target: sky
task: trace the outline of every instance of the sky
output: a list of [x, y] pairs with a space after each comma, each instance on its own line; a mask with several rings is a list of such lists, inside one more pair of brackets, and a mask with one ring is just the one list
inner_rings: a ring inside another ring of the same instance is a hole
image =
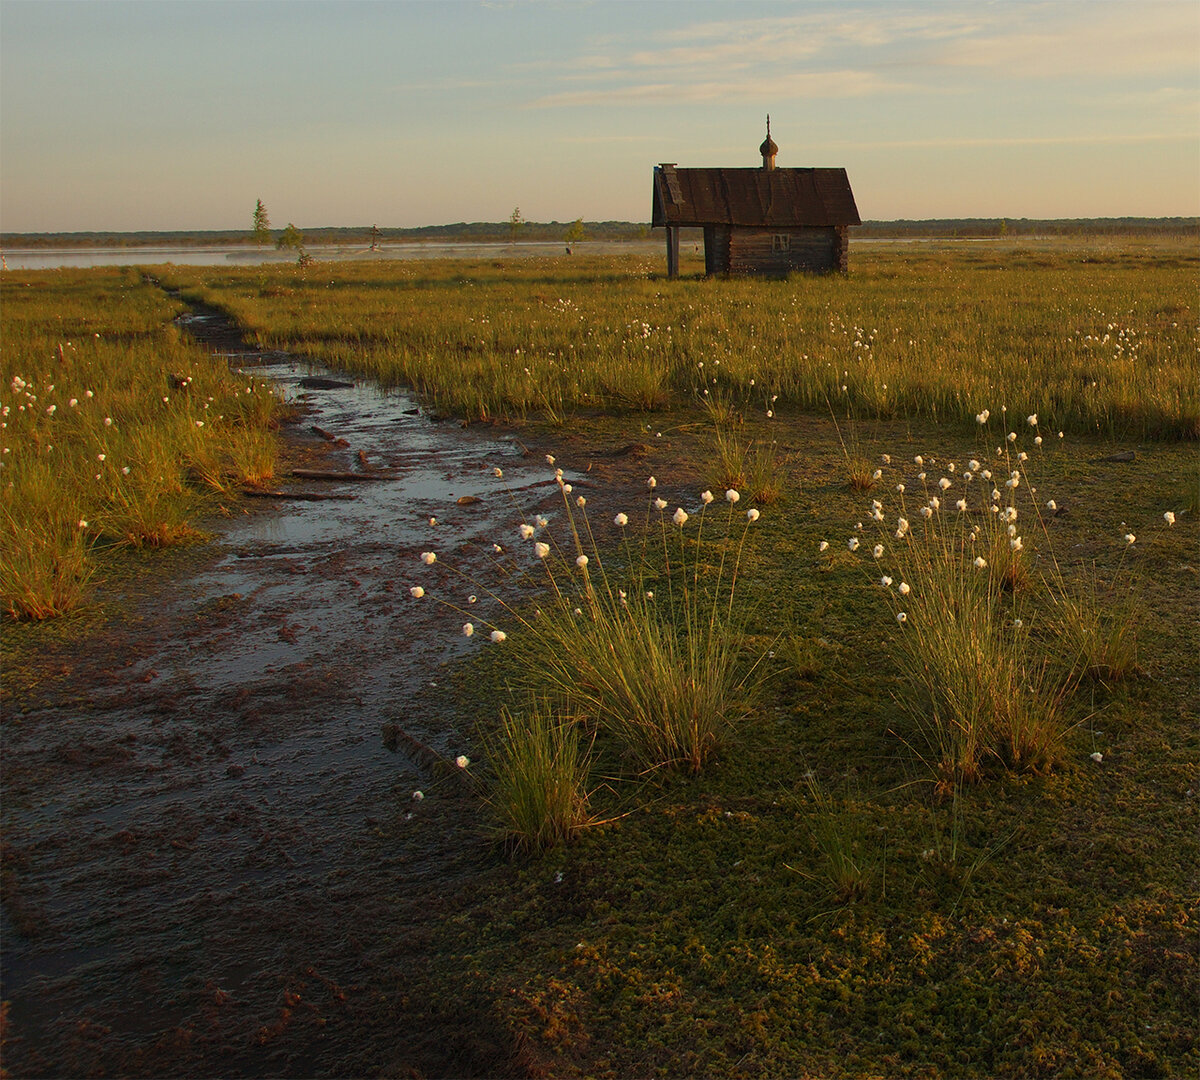
[[274, 225], [400, 227], [507, 219], [516, 207], [526, 220], [649, 220], [653, 165], [757, 167], [768, 112], [780, 167], [845, 166], [863, 219], [958, 217], [1049, 218], [1200, 215], [1200, 4], [1193, 0], [776, 0], [420, 0], [82, 0], [0, 0], [0, 232], [249, 229], [256, 199], [262, 199]]

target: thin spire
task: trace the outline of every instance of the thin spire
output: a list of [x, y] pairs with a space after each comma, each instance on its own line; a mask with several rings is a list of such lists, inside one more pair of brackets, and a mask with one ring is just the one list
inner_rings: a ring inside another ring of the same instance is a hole
[[763, 158], [763, 168], [769, 171], [775, 169], [774, 158], [778, 151], [778, 148], [772, 139], [770, 133], [770, 117], [767, 113], [767, 135], [760, 147], [760, 152]]

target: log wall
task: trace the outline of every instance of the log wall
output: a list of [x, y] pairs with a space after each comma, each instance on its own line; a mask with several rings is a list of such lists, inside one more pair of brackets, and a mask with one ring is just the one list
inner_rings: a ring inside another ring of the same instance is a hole
[[793, 227], [789, 229], [716, 225], [705, 227], [705, 250], [706, 272], [710, 274], [785, 276], [794, 271], [820, 272], [847, 271], [848, 231], [845, 227]]

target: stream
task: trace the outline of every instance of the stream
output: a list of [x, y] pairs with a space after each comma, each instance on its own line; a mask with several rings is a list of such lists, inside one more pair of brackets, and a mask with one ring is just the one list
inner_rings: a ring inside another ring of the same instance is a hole
[[[521, 512], [552, 514], [561, 497], [544, 461], [511, 436], [441, 420], [409, 396], [365, 384], [306, 390], [299, 381], [323, 373], [297, 357], [248, 350], [224, 316], [202, 311], [182, 318], [187, 331], [239, 367], [274, 381], [305, 412], [287, 438], [300, 465], [385, 476], [368, 482], [278, 479], [282, 489], [338, 496], [320, 501], [247, 500], [180, 572], [146, 575], [125, 586], [121, 615], [107, 618], [81, 642], [54, 646], [46, 667], [56, 673], [26, 710], [5, 722], [3, 1000], [8, 1003], [3, 1061], [10, 1075], [493, 1075], [503, 1070], [508, 1048], [463, 1003], [461, 1014], [430, 1023], [428, 1005], [404, 1005], [395, 989], [438, 962], [426, 948], [428, 922], [452, 912], [466, 883], [502, 858], [478, 827], [482, 806], [461, 777], [429, 765], [474, 750], [473, 719], [455, 715], [453, 662], [472, 648], [500, 647], [457, 632], [464, 618], [429, 598], [414, 600], [408, 588], [419, 583], [467, 608], [480, 626], [497, 613], [449, 568], [484, 576], [496, 559], [533, 561], [516, 536]], [[418, 754], [380, 733], [394, 723], [425, 749]], [[438, 565], [421, 563], [426, 550], [438, 551]]]

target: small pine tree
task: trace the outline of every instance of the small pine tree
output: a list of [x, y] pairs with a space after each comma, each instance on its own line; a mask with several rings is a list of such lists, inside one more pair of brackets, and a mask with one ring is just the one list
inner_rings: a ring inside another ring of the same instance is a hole
[[298, 251], [302, 250], [304, 242], [303, 235], [293, 224], [289, 222], [286, 228], [276, 243], [277, 250], [294, 250]]
[[513, 210], [508, 219], [512, 241], [515, 241], [519, 232], [525, 223], [525, 221], [521, 213], [519, 206], [513, 208]]
[[253, 214], [253, 235], [256, 243], [262, 245], [269, 244], [271, 239], [270, 223], [267, 211], [261, 199], [258, 199]]
[[569, 244], [579, 242], [585, 239], [586, 235], [582, 218], [575, 220], [568, 228], [564, 237], [565, 241]]

